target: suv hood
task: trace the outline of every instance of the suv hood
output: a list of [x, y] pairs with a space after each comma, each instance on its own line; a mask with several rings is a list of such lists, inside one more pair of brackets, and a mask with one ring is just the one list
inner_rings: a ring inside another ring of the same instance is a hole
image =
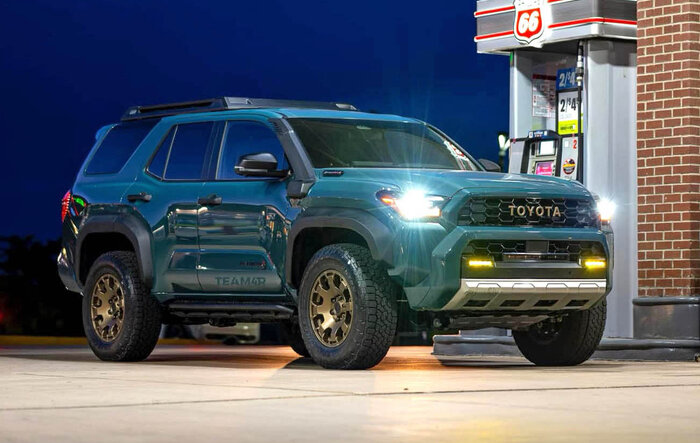
[[[329, 185], [337, 190], [343, 189], [350, 193], [369, 186], [377, 191], [381, 189], [394, 189], [405, 192], [410, 189], [419, 189], [427, 194], [451, 197], [462, 189], [475, 194], [490, 194], [519, 195], [535, 193], [541, 196], [582, 197], [592, 197], [590, 193], [578, 182], [552, 177], [518, 174], [463, 171], [361, 168], [340, 168], [329, 170], [318, 170], [319, 182], [313, 187], [322, 189]], [[324, 175], [324, 171], [342, 171], [342, 175], [328, 176]]]

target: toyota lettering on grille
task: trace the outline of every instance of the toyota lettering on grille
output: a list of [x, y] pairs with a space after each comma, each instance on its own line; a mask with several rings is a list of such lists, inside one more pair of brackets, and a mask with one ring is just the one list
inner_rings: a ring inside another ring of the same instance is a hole
[[593, 201], [582, 198], [544, 198], [524, 196], [470, 196], [459, 211], [458, 224], [468, 226], [531, 226], [561, 228], [591, 228], [600, 227]]
[[558, 206], [525, 205], [509, 205], [510, 213], [511, 216], [531, 216], [535, 215], [539, 217], [545, 216], [554, 218], [555, 217], [561, 217], [561, 212]]

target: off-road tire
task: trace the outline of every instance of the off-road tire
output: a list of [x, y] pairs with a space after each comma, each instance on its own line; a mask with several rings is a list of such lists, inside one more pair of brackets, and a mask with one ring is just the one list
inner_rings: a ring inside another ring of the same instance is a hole
[[[366, 248], [355, 244], [333, 244], [325, 247], [316, 252], [307, 265], [301, 283], [299, 293], [299, 319], [303, 340], [313, 360], [322, 367], [332, 369], [365, 369], [373, 367], [382, 360], [388, 351], [396, 332], [397, 322], [397, 289], [382, 266], [372, 258], [370, 251]], [[353, 305], [353, 316], [352, 325], [345, 340], [337, 346], [330, 347], [321, 342], [314, 331], [309, 312], [312, 293], [312, 286], [319, 275], [326, 270], [333, 270], [341, 273], [347, 282], [352, 295]]]
[[[109, 361], [141, 361], [148, 357], [156, 345], [161, 327], [161, 309], [159, 303], [146, 287], [140, 277], [137, 259], [133, 252], [123, 251], [115, 251], [101, 255], [94, 263], [89, 272], [84, 289], [82, 310], [83, 326], [90, 347], [96, 356], [102, 360]], [[91, 317], [91, 306], [92, 292], [99, 279], [106, 274], [111, 274], [117, 277], [122, 287], [124, 295], [124, 318], [121, 331], [113, 341], [105, 342], [94, 330]]]
[[570, 313], [562, 319], [554, 336], [546, 340], [538, 339], [537, 325], [531, 326], [528, 330], [520, 331], [513, 331], [513, 336], [520, 351], [529, 361], [542, 366], [571, 366], [581, 364], [590, 358], [601, 341], [606, 321], [606, 301], [604, 300], [587, 310]]
[[297, 321], [289, 321], [281, 325], [281, 336], [282, 342], [288, 344], [296, 353], [302, 357], [310, 357], [310, 354], [303, 340], [299, 325]]

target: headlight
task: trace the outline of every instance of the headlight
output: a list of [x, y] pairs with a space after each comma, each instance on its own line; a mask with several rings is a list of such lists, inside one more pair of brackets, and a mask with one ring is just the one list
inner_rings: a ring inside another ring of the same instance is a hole
[[377, 193], [377, 198], [386, 205], [391, 207], [405, 219], [410, 220], [431, 219], [440, 217], [442, 206], [446, 200], [445, 196], [427, 195], [422, 191], [418, 190], [410, 190], [404, 193], [399, 193], [391, 191], [381, 191]]
[[610, 223], [614, 213], [616, 207], [615, 203], [611, 200], [603, 198], [596, 198], [597, 205], [597, 209], [601, 222], [608, 224]]

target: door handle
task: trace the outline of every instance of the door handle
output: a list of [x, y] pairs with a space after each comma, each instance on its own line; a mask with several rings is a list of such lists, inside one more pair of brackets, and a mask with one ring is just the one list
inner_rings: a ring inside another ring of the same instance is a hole
[[139, 192], [141, 193], [127, 195], [127, 200], [130, 202], [134, 202], [138, 201], [147, 202], [151, 201], [152, 197], [152, 195], [145, 192]]
[[201, 205], [206, 206], [210, 206], [221, 205], [222, 203], [222, 198], [216, 194], [212, 194], [206, 197], [200, 197], [198, 200], [198, 204]]

